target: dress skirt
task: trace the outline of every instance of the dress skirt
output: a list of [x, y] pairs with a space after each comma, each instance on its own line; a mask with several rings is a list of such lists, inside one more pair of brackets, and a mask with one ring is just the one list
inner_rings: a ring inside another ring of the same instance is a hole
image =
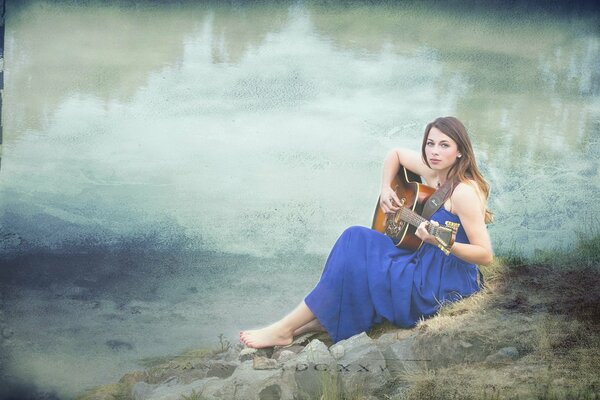
[[[303, 300], [335, 343], [369, 329], [385, 319], [397, 326], [405, 328], [413, 327], [421, 319], [434, 315], [443, 303], [456, 301], [480, 290], [482, 283], [477, 266], [460, 259], [451, 254], [447, 256], [435, 246], [424, 243], [416, 252], [396, 247], [390, 238], [369, 228], [354, 226], [345, 230], [332, 248], [319, 281], [313, 290]], [[457, 216], [442, 207], [431, 217], [442, 225], [447, 221], [460, 222]], [[457, 231], [456, 242], [469, 243], [461, 225]]]

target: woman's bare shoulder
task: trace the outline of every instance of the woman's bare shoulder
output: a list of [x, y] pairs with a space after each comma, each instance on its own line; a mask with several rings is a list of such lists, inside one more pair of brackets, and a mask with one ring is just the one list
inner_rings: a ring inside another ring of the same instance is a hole
[[455, 188], [451, 196], [452, 200], [453, 208], [457, 210], [468, 210], [477, 207], [477, 209], [483, 209], [484, 206], [480, 190], [476, 182], [472, 180], [469, 180], [465, 182], [459, 182]]
[[471, 180], [467, 180], [469, 181], [462, 181], [457, 184], [454, 189], [453, 194], [457, 194], [461, 196], [472, 194], [477, 194], [479, 190], [475, 181]]

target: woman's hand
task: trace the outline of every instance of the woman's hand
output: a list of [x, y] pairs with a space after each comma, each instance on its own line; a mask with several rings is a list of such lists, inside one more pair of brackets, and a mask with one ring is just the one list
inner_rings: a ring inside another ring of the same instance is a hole
[[439, 224], [435, 221], [423, 221], [418, 227], [415, 233], [417, 237], [426, 242], [433, 245], [438, 245], [438, 242], [434, 235], [429, 234], [428, 229], [429, 224], [436, 225], [434, 226], [439, 226]]
[[400, 208], [400, 200], [394, 190], [390, 187], [385, 187], [381, 190], [380, 197], [380, 206], [385, 214], [393, 214], [397, 212]]

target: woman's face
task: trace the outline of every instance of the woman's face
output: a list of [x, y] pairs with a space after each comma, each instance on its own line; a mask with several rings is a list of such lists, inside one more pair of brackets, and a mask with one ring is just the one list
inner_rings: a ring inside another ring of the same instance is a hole
[[425, 152], [428, 162], [432, 169], [437, 170], [445, 170], [450, 168], [455, 162], [460, 153], [459, 154], [457, 143], [452, 139], [437, 128], [436, 127], [432, 127], [429, 132], [425, 148]]

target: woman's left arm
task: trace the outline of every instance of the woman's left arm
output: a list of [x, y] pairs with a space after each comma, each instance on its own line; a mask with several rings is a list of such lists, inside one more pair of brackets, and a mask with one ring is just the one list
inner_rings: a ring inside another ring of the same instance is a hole
[[[451, 197], [453, 211], [458, 215], [469, 241], [469, 244], [455, 242], [450, 250], [452, 254], [461, 259], [470, 263], [483, 265], [487, 265], [491, 263], [493, 259], [493, 253], [490, 238], [484, 220], [484, 210], [479, 195], [474, 187], [465, 183], [460, 183], [455, 189]], [[437, 246], [437, 242], [434, 236], [431, 235], [427, 232], [426, 221], [417, 228], [416, 235], [423, 240], [429, 243]]]
[[491, 263], [493, 259], [493, 252], [490, 237], [484, 219], [484, 207], [476, 189], [471, 185], [464, 183], [460, 183], [453, 192], [452, 199], [453, 210], [459, 217], [466, 234], [469, 240], [469, 244], [463, 243], [455, 243], [451, 249], [451, 253], [465, 261], [476, 264], [487, 265]]

